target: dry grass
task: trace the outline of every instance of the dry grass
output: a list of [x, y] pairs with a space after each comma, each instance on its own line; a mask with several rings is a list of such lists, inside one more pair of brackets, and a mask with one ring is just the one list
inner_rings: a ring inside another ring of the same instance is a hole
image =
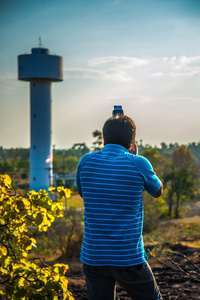
[[144, 241], [146, 244], [150, 244], [155, 242], [161, 244], [161, 245], [165, 243], [174, 244], [181, 243], [182, 245], [186, 245], [192, 247], [200, 247], [200, 217], [192, 217], [194, 218], [179, 219], [175, 219], [161, 222], [155, 225], [152, 231], [148, 234], [144, 235]]
[[75, 207], [76, 209], [79, 208], [83, 208], [83, 201], [82, 197], [79, 196], [79, 194], [75, 194], [73, 195], [67, 200], [68, 206], [68, 207], [72, 206], [70, 207]]
[[79, 209], [77, 210], [83, 209], [84, 206], [82, 197], [78, 196], [80, 195], [76, 193], [77, 194], [71, 194], [73, 195], [69, 198], [65, 200], [64, 197], [61, 201], [65, 207], [67, 201], [67, 206], [68, 210], [71, 206], [71, 208]]

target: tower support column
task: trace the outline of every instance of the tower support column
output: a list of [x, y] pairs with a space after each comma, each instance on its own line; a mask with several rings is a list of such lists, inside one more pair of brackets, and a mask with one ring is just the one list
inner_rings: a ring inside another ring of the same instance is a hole
[[30, 159], [30, 189], [38, 190], [42, 188], [47, 189], [51, 185], [52, 177], [52, 162], [46, 163], [48, 157], [52, 158], [51, 137], [51, 82], [46, 80], [35, 80], [30, 82], [30, 106], [31, 134]]

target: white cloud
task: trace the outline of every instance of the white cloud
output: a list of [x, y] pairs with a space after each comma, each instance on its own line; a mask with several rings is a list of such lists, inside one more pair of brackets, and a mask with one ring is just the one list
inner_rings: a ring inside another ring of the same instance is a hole
[[178, 78], [179, 77], [190, 77], [200, 75], [200, 56], [196, 56], [192, 57], [180, 56], [178, 59], [176, 56], [170, 57], [172, 58], [165, 57], [160, 60], [161, 59], [151, 60], [150, 64], [152, 68], [155, 72], [150, 75], [153, 76], [158, 76], [165, 75]]
[[23, 86], [25, 85], [25, 83], [21, 81], [18, 80], [18, 78], [17, 73], [6, 73], [2, 75], [0, 75], [0, 90], [2, 94], [11, 94], [9, 93], [17, 90]]
[[102, 70], [87, 68], [64, 68], [65, 74], [64, 78], [82, 78], [93, 79], [99, 79], [103, 76], [104, 72]]
[[156, 72], [158, 73], [153, 73], [149, 75], [152, 77], [161, 77], [165, 74], [162, 72]]
[[74, 78], [91, 79], [107, 81], [129, 81], [133, 79], [127, 75], [126, 71], [121, 70], [119, 69], [116, 71], [112, 70], [108, 68], [106, 69], [86, 68], [66, 68], [64, 69], [65, 73], [64, 77], [67, 78]]
[[5, 75], [1, 75], [0, 77], [0, 81], [4, 80], [13, 79], [17, 79], [17, 73], [6, 73]]
[[161, 78], [167, 76], [169, 80], [172, 78], [190, 77], [200, 75], [200, 56], [188, 57], [184, 56], [178, 57], [174, 56], [170, 57], [156, 58], [150, 60], [133, 57], [129, 57], [123, 56], [120, 57], [116, 56], [110, 56], [106, 57], [99, 57], [88, 61], [87, 67], [83, 68], [65, 68], [65, 78], [78, 78], [91, 79], [105, 81], [112, 81], [121, 82], [137, 80], [137, 81], [141, 78], [145, 79], [151, 78], [156, 80], [156, 78]]
[[198, 75], [200, 75], [200, 56], [192, 57], [181, 56], [178, 60], [174, 70], [172, 70], [171, 75], [177, 77], [183, 76], [186, 77], [190, 77]]
[[140, 66], [148, 64], [148, 60], [144, 59], [138, 59], [140, 58], [121, 56], [123, 57], [112, 56], [108, 56], [110, 57], [102, 57], [93, 59], [88, 62], [88, 65], [94, 67], [98, 66], [99, 67], [106, 67], [115, 68], [126, 69], [130, 69], [136, 66]]
[[191, 64], [195, 62], [200, 62], [200, 56], [191, 57], [181, 56], [179, 60], [181, 65], [186, 65]]
[[130, 81], [134, 79], [134, 69], [148, 64], [148, 60], [131, 57], [127, 57], [123, 56], [121, 57], [113, 56], [108, 57], [101, 57], [93, 59], [88, 62], [88, 67], [84, 68], [64, 68], [66, 78], [87, 78], [112, 81]]

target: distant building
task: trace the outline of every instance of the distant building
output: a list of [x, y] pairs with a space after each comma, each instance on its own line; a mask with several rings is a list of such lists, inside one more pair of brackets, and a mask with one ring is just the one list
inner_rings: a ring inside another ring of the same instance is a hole
[[74, 184], [75, 186], [76, 180], [76, 172], [57, 172], [59, 173], [54, 173], [54, 180], [59, 181], [57, 180], [62, 180], [63, 184], [65, 187], [66, 188], [71, 188]]

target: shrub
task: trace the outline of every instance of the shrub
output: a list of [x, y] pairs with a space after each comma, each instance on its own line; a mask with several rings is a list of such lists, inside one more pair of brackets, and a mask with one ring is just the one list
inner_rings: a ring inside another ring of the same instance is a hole
[[[58, 291], [63, 293], [63, 299], [73, 300], [74, 299], [68, 289], [68, 281], [65, 276], [68, 266], [64, 264], [56, 264], [52, 266], [48, 266], [44, 262], [39, 266], [32, 260], [27, 258], [28, 253], [36, 244], [36, 240], [28, 235], [28, 227], [34, 227], [40, 231], [46, 231], [55, 219], [63, 216], [62, 204], [53, 202], [46, 191], [41, 189], [39, 193], [32, 191], [28, 193], [28, 198], [22, 197], [16, 194], [13, 189], [11, 180], [8, 175], [0, 175], [0, 264], [0, 283], [3, 288], [0, 291], [3, 299], [41, 300], [46, 299], [58, 299], [57, 295]], [[61, 197], [68, 192], [63, 188], [58, 188], [58, 192]]]

